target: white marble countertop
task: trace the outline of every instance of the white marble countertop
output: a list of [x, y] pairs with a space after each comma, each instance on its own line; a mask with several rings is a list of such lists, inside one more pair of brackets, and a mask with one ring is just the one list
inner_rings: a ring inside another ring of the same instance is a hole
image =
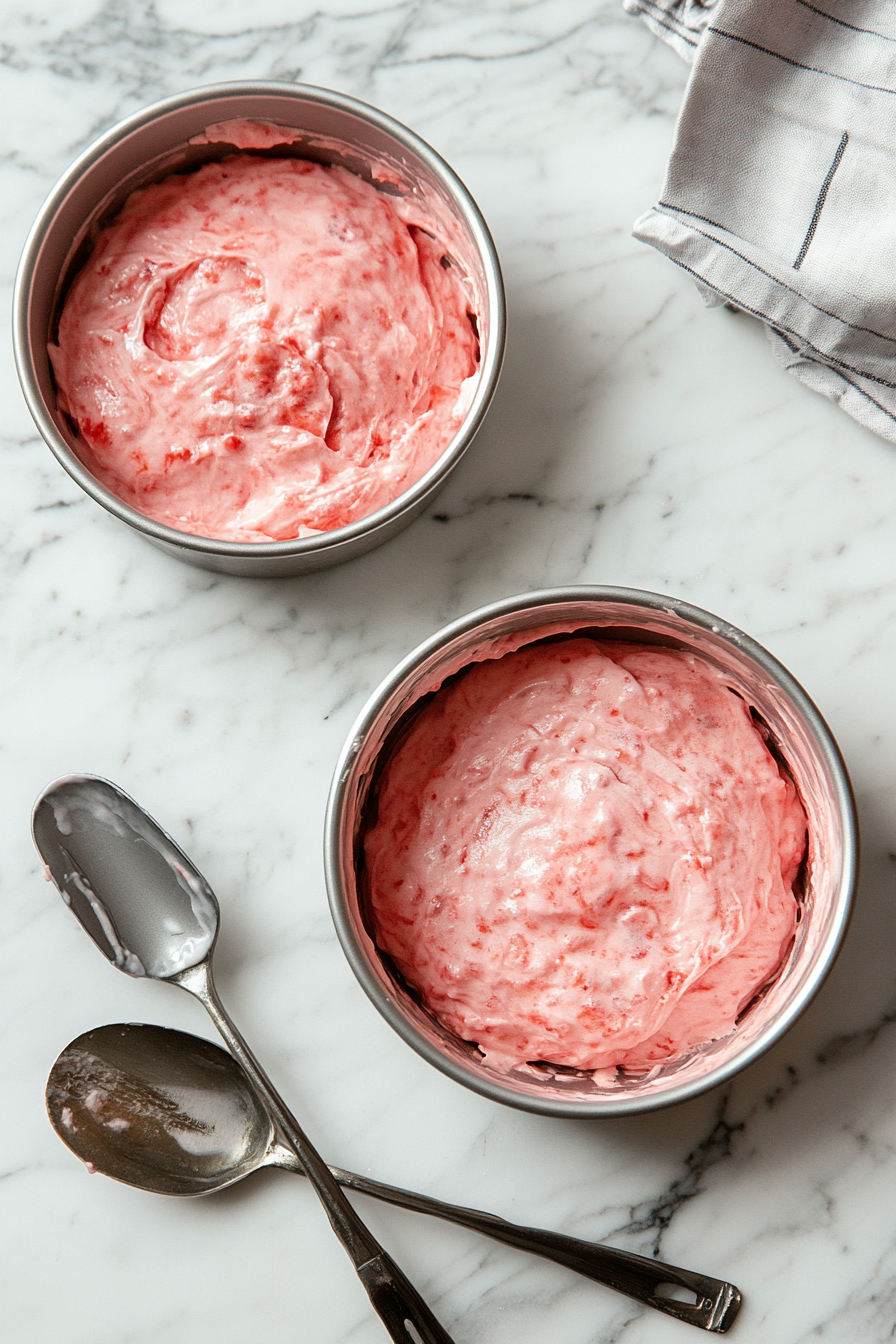
[[[307, 1186], [271, 1172], [206, 1201], [166, 1201], [87, 1174], [48, 1127], [43, 1086], [56, 1053], [77, 1033], [105, 1022], [142, 1019], [213, 1034], [197, 1003], [165, 986], [126, 979], [104, 963], [41, 877], [27, 829], [31, 802], [50, 777], [80, 768], [111, 776], [137, 797], [189, 848], [223, 904], [218, 980], [234, 1015], [331, 1161], [503, 1215], [651, 1254], [737, 1282], [747, 1303], [731, 1338], [782, 1344], [888, 1341], [896, 1321], [896, 823], [896, 731], [891, 697], [896, 639], [896, 453], [782, 372], [752, 319], [705, 308], [684, 275], [630, 237], [631, 222], [656, 198], [687, 69], [612, 0], [146, 0], [35, 0], [5, 10], [0, 38], [2, 286], [7, 296], [26, 229], [55, 178], [94, 134], [155, 97], [224, 78], [294, 78], [336, 87], [376, 103], [424, 135], [464, 177], [491, 225], [505, 268], [511, 326], [505, 373], [484, 431], [435, 507], [383, 550], [315, 578], [256, 583], [204, 575], [158, 553], [84, 497], [37, 439], [4, 346], [2, 536], [2, 891], [3, 1095], [0, 1185], [4, 1337], [33, 1344], [229, 1344], [249, 1340], [376, 1344], [385, 1338]], [[327, 909], [321, 859], [322, 814], [333, 764], [352, 719], [379, 678], [423, 636], [482, 602], [536, 587], [577, 582], [618, 583], [678, 594], [747, 629], [792, 669], [827, 716], [851, 768], [864, 826], [864, 876], [851, 933], [829, 982], [794, 1031], [728, 1088], [663, 1114], [604, 1123], [541, 1119], [489, 1104], [431, 1069], [395, 1036], [361, 992], [338, 946]], [[698, 1338], [691, 1330], [569, 1273], [450, 1227], [364, 1202], [364, 1213], [461, 1344], [637, 1344]]]

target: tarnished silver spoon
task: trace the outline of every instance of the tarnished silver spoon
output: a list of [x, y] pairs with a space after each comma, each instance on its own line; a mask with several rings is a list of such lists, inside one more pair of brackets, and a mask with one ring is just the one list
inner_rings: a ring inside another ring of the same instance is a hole
[[133, 976], [150, 977], [178, 985], [201, 1000], [235, 1058], [239, 1061], [284, 1141], [300, 1161], [377, 1312], [395, 1344], [452, 1344], [451, 1339], [417, 1291], [367, 1228], [227, 1015], [214, 987], [211, 959], [218, 928], [219, 909], [211, 888], [186, 855], [132, 799], [110, 782], [94, 776], [68, 776], [51, 784], [36, 802], [32, 822], [33, 835], [49, 876], [95, 943], [115, 966]]
[[[237, 1062], [217, 1045], [179, 1031], [150, 1025], [114, 1024], [82, 1034], [63, 1051], [52, 1068], [45, 1093], [51, 1123], [67, 1146], [92, 1170], [153, 1193], [194, 1197], [227, 1187], [260, 1168], [273, 1165], [304, 1175], [296, 1155], [279, 1141], [273, 1123]], [[563, 1265], [689, 1323], [722, 1334], [734, 1323], [741, 1297], [732, 1285], [615, 1249], [544, 1230], [520, 1227], [490, 1214], [457, 1207], [335, 1168], [329, 1169], [341, 1186], [398, 1206], [445, 1219]], [[693, 1299], [686, 1303], [668, 1295], [681, 1289]]]

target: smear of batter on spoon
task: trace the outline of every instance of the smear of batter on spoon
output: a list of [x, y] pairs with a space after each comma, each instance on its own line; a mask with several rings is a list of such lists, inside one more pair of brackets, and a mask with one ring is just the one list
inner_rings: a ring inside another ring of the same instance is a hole
[[[130, 195], [117, 219], [103, 231], [65, 301], [56, 345], [50, 347], [60, 407], [79, 427], [79, 455], [101, 482], [138, 512], [181, 531], [227, 540], [260, 542], [314, 535], [361, 519], [398, 497], [436, 462], [461, 425], [473, 394], [479, 353], [471, 295], [444, 245], [414, 217], [415, 207], [343, 169], [294, 158], [236, 154], [186, 175], [175, 175]], [[249, 123], [240, 143], [255, 143], [256, 124]]]
[[792, 887], [806, 846], [806, 819], [792, 782], [782, 775], [744, 701], [730, 690], [723, 676], [696, 655], [663, 648], [577, 638], [525, 648], [468, 669], [426, 704], [384, 770], [363, 848], [378, 942], [441, 1023], [481, 1048], [488, 1063], [503, 1070], [542, 1060], [588, 1070], [608, 1067], [647, 1068], [728, 1034], [743, 1008], [778, 969], [792, 940], [798, 912]]

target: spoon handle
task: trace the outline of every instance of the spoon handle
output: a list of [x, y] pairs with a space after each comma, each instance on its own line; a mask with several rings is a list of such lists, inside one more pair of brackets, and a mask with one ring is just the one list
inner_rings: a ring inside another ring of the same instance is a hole
[[236, 1060], [240, 1063], [287, 1143], [295, 1153], [326, 1211], [333, 1229], [349, 1255], [374, 1307], [395, 1344], [454, 1344], [415, 1288], [379, 1244], [343, 1193], [336, 1179], [308, 1139], [232, 1022], [217, 995], [209, 962], [205, 961], [170, 978], [191, 993], [202, 1002]]
[[[518, 1226], [494, 1215], [436, 1200], [333, 1167], [329, 1169], [343, 1187], [398, 1206], [437, 1217], [479, 1232], [501, 1242], [555, 1262], [678, 1319], [710, 1332], [725, 1333], [733, 1323], [742, 1302], [740, 1291], [730, 1283], [610, 1247], [545, 1230]], [[678, 1301], [657, 1291], [663, 1285], [678, 1287], [695, 1296], [696, 1302]]]

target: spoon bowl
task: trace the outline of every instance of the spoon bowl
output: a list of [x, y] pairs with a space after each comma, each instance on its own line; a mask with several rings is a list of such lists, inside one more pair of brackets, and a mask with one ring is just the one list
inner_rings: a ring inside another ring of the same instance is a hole
[[269, 1162], [274, 1138], [274, 1125], [241, 1069], [227, 1052], [195, 1036], [151, 1025], [114, 1024], [82, 1034], [64, 1050], [54, 1064], [45, 1092], [49, 1117], [60, 1138], [92, 1170], [153, 1193], [178, 1196], [204, 1195], [232, 1184]]
[[217, 935], [220, 908], [208, 883], [189, 858], [143, 809], [113, 784], [96, 776], [78, 775], [58, 779], [45, 790], [35, 806], [32, 824], [34, 839], [53, 883], [98, 947], [117, 968], [133, 976], [166, 980], [201, 963], [211, 954]]

